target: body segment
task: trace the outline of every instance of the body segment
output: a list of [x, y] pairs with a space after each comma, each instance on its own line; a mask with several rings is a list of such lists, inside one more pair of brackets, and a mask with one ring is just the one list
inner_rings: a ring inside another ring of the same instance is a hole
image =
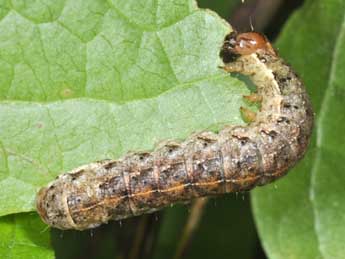
[[249, 76], [258, 89], [254, 97], [261, 102], [261, 108], [254, 121], [245, 126], [227, 126], [217, 134], [212, 132], [203, 132], [192, 136], [183, 142], [170, 142], [160, 146], [151, 152], [129, 154], [120, 160], [106, 160], [89, 164], [59, 176], [56, 180], [40, 190], [37, 199], [37, 209], [43, 220], [51, 226], [62, 229], [76, 229], [81, 230], [95, 227], [110, 220], [117, 220], [158, 210], [173, 203], [187, 201], [196, 197], [248, 190], [270, 182], [285, 174], [305, 153], [312, 130], [313, 114], [309, 99], [303, 85], [291, 68], [279, 57], [265, 37], [256, 33], [244, 33], [240, 34], [233, 32], [226, 37], [221, 51], [221, 55], [225, 64], [224, 69], [229, 72], [237, 72]]

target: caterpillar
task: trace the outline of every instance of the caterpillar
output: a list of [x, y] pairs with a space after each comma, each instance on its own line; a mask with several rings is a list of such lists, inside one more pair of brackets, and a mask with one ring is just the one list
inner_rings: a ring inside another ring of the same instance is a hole
[[227, 126], [218, 133], [210, 132], [202, 132], [191, 136], [183, 142], [170, 141], [150, 152], [141, 152], [129, 154], [119, 160], [104, 160], [84, 165], [59, 176], [55, 180], [39, 190], [36, 202], [37, 210], [43, 221], [54, 228], [83, 230], [95, 227], [110, 220], [118, 220], [156, 211], [171, 204], [188, 201], [198, 197], [250, 190], [256, 186], [264, 185], [282, 176], [303, 157], [309, 142], [313, 125], [313, 112], [309, 98], [301, 81], [293, 70], [279, 56], [265, 36], [255, 32], [238, 33], [233, 31], [225, 38], [220, 54], [224, 64], [223, 69], [228, 72], [240, 73], [248, 76], [257, 87], [257, 91], [246, 97], [250, 101], [262, 103], [260, 110], [256, 113], [242, 108], [243, 114], [251, 120], [246, 126]]

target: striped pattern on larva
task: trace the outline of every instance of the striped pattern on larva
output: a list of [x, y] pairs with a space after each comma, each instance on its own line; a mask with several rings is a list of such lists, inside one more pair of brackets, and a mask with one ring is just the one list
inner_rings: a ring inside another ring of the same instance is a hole
[[303, 85], [291, 68], [278, 56], [264, 36], [253, 32], [240, 34], [233, 32], [225, 38], [221, 53], [225, 66], [222, 68], [229, 72], [236, 72], [248, 75], [257, 87], [256, 99], [261, 100], [261, 109], [255, 116], [251, 116], [252, 122], [245, 126], [227, 126], [217, 134], [210, 132], [203, 132], [192, 136], [182, 143], [169, 142], [156, 148], [155, 151], [130, 154], [118, 160], [106, 160], [85, 165], [62, 175], [39, 191], [37, 198], [37, 209], [44, 222], [56, 228], [81, 230], [95, 227], [110, 220], [117, 220], [158, 210], [173, 203], [187, 201], [197, 197], [249, 190], [256, 186], [268, 183], [284, 175], [304, 154], [308, 145], [313, 125], [313, 113], [309, 99]]

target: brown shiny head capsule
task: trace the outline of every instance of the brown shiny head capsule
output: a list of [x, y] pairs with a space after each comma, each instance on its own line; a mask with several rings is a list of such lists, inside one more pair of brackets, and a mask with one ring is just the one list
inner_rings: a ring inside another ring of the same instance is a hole
[[260, 50], [266, 51], [271, 54], [276, 55], [275, 51], [265, 36], [261, 34], [256, 32], [252, 32], [240, 33], [233, 31], [225, 37], [224, 43], [221, 50], [220, 55], [224, 62], [224, 63], [228, 63], [236, 60], [239, 56], [252, 54]]

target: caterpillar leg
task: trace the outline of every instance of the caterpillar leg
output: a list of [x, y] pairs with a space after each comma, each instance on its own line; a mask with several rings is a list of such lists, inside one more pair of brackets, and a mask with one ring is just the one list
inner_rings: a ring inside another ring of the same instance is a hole
[[243, 67], [243, 63], [241, 62], [234, 62], [230, 63], [224, 66], [217, 66], [220, 68], [229, 73], [240, 73], [242, 72], [244, 68]]
[[240, 111], [243, 118], [245, 122], [250, 123], [255, 121], [256, 119], [256, 113], [246, 108], [242, 107], [240, 107]]
[[244, 99], [253, 104], [261, 104], [263, 97], [260, 95], [256, 93], [251, 93], [253, 94], [243, 96]]

